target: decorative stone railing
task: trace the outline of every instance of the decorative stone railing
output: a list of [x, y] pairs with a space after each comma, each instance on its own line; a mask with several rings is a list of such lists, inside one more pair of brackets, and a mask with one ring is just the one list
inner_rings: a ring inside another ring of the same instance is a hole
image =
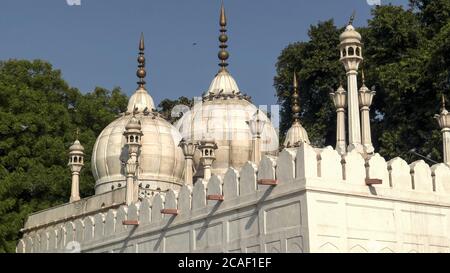
[[416, 203], [437, 204], [450, 207], [450, 167], [444, 164], [437, 164], [431, 167], [421, 160], [408, 164], [402, 158], [395, 158], [387, 162], [378, 153], [365, 160], [359, 153], [353, 152], [341, 156], [332, 147], [316, 149], [306, 144], [296, 149], [284, 149], [278, 157], [264, 156], [258, 166], [249, 161], [240, 171], [230, 168], [222, 178], [214, 175], [208, 181], [198, 180], [193, 187], [184, 185], [178, 193], [170, 190], [166, 193], [159, 193], [129, 206], [123, 204], [123, 191], [115, 193], [117, 198], [103, 197], [109, 200], [103, 209], [99, 206], [86, 209], [81, 213], [74, 213], [70, 206], [76, 206], [77, 202], [70, 204], [65, 208], [54, 208], [30, 216], [23, 230], [24, 235], [17, 247], [17, 252], [46, 252], [65, 251], [71, 242], [79, 242], [85, 251], [95, 251], [96, 247], [126, 238], [132, 233], [136, 236], [145, 233], [158, 234], [173, 226], [181, 226], [197, 221], [207, 221], [213, 217], [221, 217], [230, 211], [252, 206], [256, 208], [263, 202], [268, 202], [277, 198], [309, 190], [332, 192]]

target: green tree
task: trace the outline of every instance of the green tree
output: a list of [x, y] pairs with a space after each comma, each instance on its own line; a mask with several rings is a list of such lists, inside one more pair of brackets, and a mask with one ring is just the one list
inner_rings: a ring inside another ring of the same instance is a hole
[[342, 68], [338, 61], [339, 57], [339, 52], [336, 47], [339, 42], [339, 31], [334, 25], [332, 20], [320, 23], [316, 26], [311, 26], [309, 33], [310, 41], [294, 43], [285, 48], [278, 59], [277, 68], [277, 75], [275, 78], [275, 85], [278, 102], [281, 106], [280, 123], [280, 130], [282, 133], [282, 138], [291, 125], [291, 103], [290, 96], [292, 92], [293, 76], [295, 70], [298, 75], [301, 110], [301, 120], [303, 125], [307, 128], [311, 141], [316, 145], [324, 145], [335, 141], [335, 128], [328, 124], [333, 124], [333, 120], [335, 113], [332, 103], [329, 97], [330, 90], [338, 85], [339, 81], [343, 76]]
[[68, 201], [70, 193], [70, 172], [67, 166], [68, 148], [74, 140], [75, 129], [80, 127], [80, 140], [86, 149], [85, 166], [81, 174], [80, 189], [81, 196], [92, 195], [94, 186], [94, 180], [90, 171], [90, 157], [96, 137], [105, 126], [114, 119], [117, 113], [125, 110], [127, 100], [117, 87], [112, 92], [98, 87], [92, 93], [82, 94], [76, 89], [71, 87], [62, 79], [61, 72], [52, 68], [49, 63], [42, 61], [9, 60], [0, 62], [0, 129], [0, 252], [13, 252], [25, 220], [28, 214]]
[[[171, 123], [173, 124], [181, 117], [185, 110], [192, 107], [194, 102], [193, 100], [183, 96], [182, 96], [175, 100], [165, 99], [160, 102], [158, 106], [157, 110], [163, 117], [165, 119]], [[189, 108], [187, 108], [183, 106], [187, 106]]]

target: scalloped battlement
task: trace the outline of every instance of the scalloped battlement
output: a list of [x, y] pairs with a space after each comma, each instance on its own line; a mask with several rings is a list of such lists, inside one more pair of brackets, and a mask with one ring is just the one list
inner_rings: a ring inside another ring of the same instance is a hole
[[[230, 168], [223, 177], [213, 175], [208, 181], [199, 180], [192, 186], [183, 186], [179, 192], [170, 191], [152, 196], [129, 206], [123, 204], [123, 193], [114, 193], [116, 198], [109, 198], [116, 207], [88, 209], [77, 214], [72, 207], [87, 202], [81, 201], [31, 215], [24, 229], [24, 235], [17, 247], [17, 252], [51, 252], [70, 251], [74, 241], [80, 244], [81, 251], [92, 252], [186, 252], [199, 251], [222, 252], [282, 252], [349, 251], [356, 249], [379, 251], [386, 249], [399, 252], [408, 251], [407, 244], [417, 244], [415, 251], [433, 251], [431, 245], [440, 245], [449, 251], [450, 167], [444, 164], [437, 164], [431, 167], [419, 160], [408, 165], [401, 157], [387, 161], [377, 153], [366, 160], [355, 151], [341, 157], [332, 147], [317, 149], [305, 144], [297, 148], [284, 149], [278, 157], [264, 156], [258, 166], [249, 161], [240, 171]], [[366, 185], [366, 179], [375, 179], [383, 183], [370, 186]], [[138, 221], [140, 225], [123, 225], [126, 220]], [[272, 181], [277, 185], [262, 185], [257, 181]], [[428, 221], [441, 226], [423, 227]], [[177, 215], [161, 213], [168, 210], [177, 211]], [[404, 217], [409, 217], [417, 222], [405, 222]], [[386, 236], [390, 238], [390, 243], [381, 243]], [[325, 236], [339, 238], [334, 240], [324, 240]], [[410, 234], [418, 233], [417, 239]], [[423, 241], [426, 236], [430, 241]], [[441, 217], [434, 216], [437, 212]]]

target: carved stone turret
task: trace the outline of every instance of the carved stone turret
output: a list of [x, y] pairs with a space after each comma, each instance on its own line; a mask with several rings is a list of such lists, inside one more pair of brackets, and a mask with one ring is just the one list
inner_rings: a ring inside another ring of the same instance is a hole
[[[68, 165], [72, 173], [71, 194], [70, 198], [70, 202], [74, 202], [80, 200], [79, 187], [79, 178], [81, 170], [84, 165], [84, 148], [79, 141], [77, 136], [77, 138], [74, 142], [69, 149], [70, 150], [69, 155], [69, 160]], [[78, 129], [77, 132], [78, 135]]]
[[204, 180], [208, 180], [211, 176], [211, 168], [212, 164], [216, 158], [215, 154], [215, 150], [218, 148], [216, 143], [213, 138], [206, 137], [201, 140], [199, 144], [199, 148], [201, 152], [201, 156], [200, 161], [203, 167], [203, 176]]
[[141, 145], [141, 140], [142, 134], [140, 121], [133, 115], [127, 124], [125, 129], [124, 135], [126, 139], [126, 144], [128, 149], [128, 153], [129, 157], [126, 163], [126, 186], [127, 190], [126, 195], [126, 203], [130, 204], [137, 201], [138, 195], [138, 190], [137, 181], [135, 181], [137, 174], [138, 162], [138, 158], [139, 152]]

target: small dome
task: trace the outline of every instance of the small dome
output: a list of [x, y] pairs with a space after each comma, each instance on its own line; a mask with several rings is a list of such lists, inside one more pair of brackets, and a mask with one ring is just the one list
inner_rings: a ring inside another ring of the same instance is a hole
[[341, 43], [360, 43], [362, 38], [360, 34], [361, 33], [358, 33], [352, 25], [348, 25], [345, 30], [340, 36], [339, 38], [340, 38]]
[[211, 83], [209, 88], [205, 95], [205, 96], [210, 95], [215, 95], [219, 94], [219, 92], [222, 94], [227, 94], [240, 93], [239, 88], [236, 82], [229, 72], [227, 70], [223, 69], [217, 74]]
[[75, 140], [73, 144], [70, 146], [69, 150], [70, 152], [77, 151], [82, 152], [84, 151], [84, 147], [81, 144], [78, 139], [76, 140]]
[[139, 120], [134, 116], [132, 116], [132, 117], [129, 121], [125, 127], [126, 130], [141, 130], [141, 124]]
[[127, 108], [127, 112], [131, 113], [137, 108], [138, 113], [139, 112], [143, 112], [147, 107], [148, 111], [152, 111], [152, 109], [155, 109], [154, 102], [152, 98], [148, 93], [146, 89], [142, 87], [141, 87], [130, 97]]
[[305, 143], [310, 144], [306, 130], [303, 127], [298, 121], [295, 121], [290, 128], [287, 133], [286, 136], [284, 143], [284, 147], [288, 148], [293, 147], [297, 147], [301, 143]]

